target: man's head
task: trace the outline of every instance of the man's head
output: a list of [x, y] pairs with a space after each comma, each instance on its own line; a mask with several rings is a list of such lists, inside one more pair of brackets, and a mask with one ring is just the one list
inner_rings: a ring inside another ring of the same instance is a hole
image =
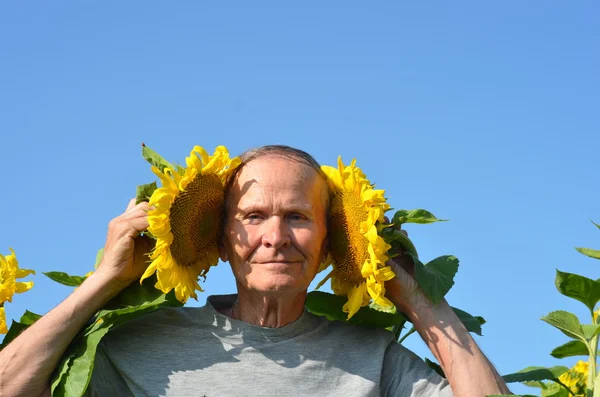
[[242, 163], [231, 180], [226, 192], [226, 207], [221, 248], [221, 259], [229, 261], [237, 281], [238, 288], [267, 295], [287, 293], [297, 293], [305, 291], [316, 274], [326, 249], [327, 219], [329, 196], [326, 181], [317, 162], [305, 152], [285, 146], [266, 146], [248, 151], [241, 155]]

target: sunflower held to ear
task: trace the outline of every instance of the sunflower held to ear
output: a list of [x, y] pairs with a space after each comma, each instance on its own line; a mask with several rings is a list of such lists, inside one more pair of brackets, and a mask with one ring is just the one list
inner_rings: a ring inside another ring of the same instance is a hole
[[198, 282], [199, 277], [204, 277], [211, 266], [217, 265], [219, 258], [217, 239], [222, 220], [222, 214], [225, 201], [224, 192], [227, 179], [240, 164], [240, 158], [230, 158], [226, 148], [219, 145], [211, 157], [201, 146], [195, 146], [186, 159], [186, 167], [171, 169], [167, 167], [162, 170], [152, 166], [152, 171], [161, 179], [162, 187], [155, 190], [148, 203], [155, 208], [148, 211], [149, 231], [156, 239], [156, 245], [149, 257], [152, 261], [141, 278], [141, 282], [156, 272], [157, 278], [156, 288], [166, 293], [174, 289], [178, 300], [185, 303], [190, 296], [197, 300], [196, 290], [203, 291]]
[[320, 270], [332, 264], [333, 269], [320, 284], [317, 288], [330, 279], [333, 292], [337, 295], [346, 295], [348, 299], [343, 308], [349, 319], [362, 307], [368, 305], [371, 301], [383, 307], [391, 307], [395, 306], [385, 296], [385, 281], [392, 279], [395, 275], [391, 268], [385, 264], [388, 259], [387, 252], [391, 248], [378, 233], [378, 229], [384, 221], [384, 213], [391, 208], [387, 203], [383, 190], [376, 190], [353, 160], [347, 167], [339, 156], [338, 167], [322, 166], [323, 171], [327, 177], [331, 193], [329, 224], [329, 241], [330, 253]]

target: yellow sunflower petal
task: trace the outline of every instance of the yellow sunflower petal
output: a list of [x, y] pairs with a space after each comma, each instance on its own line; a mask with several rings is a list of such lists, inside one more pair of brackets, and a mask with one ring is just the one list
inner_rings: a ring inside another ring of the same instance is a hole
[[33, 287], [33, 282], [31, 281], [27, 282], [16, 282], [15, 285], [15, 292], [18, 293], [22, 293], [27, 291]]
[[366, 284], [362, 283], [357, 286], [353, 287], [348, 294], [348, 301], [344, 304], [343, 308], [343, 312], [348, 313], [348, 320], [359, 310], [362, 305], [363, 301], [363, 296], [365, 292], [365, 285]]
[[8, 333], [8, 329], [6, 324], [6, 320], [5, 311], [4, 307], [0, 307], [0, 334], [6, 334]]

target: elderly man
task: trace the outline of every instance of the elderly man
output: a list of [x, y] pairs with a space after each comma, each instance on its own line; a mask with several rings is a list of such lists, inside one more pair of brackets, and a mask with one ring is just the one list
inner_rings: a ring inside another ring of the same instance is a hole
[[[168, 396], [326, 395], [339, 396], [479, 396], [509, 393], [502, 380], [445, 301], [435, 306], [421, 293], [408, 273], [391, 261], [396, 277], [386, 283], [389, 299], [409, 318], [444, 370], [447, 380], [440, 377], [411, 352], [394, 342], [390, 333], [327, 320], [308, 313], [304, 307], [307, 290], [326, 252], [328, 187], [317, 162], [309, 155], [299, 150], [281, 146], [269, 146], [246, 152], [226, 194], [226, 214], [220, 248], [221, 259], [230, 263], [237, 285], [237, 295], [209, 297], [205, 307], [162, 309], [132, 321], [108, 334], [101, 343], [88, 393], [95, 396], [161, 395]], [[125, 212], [110, 222], [103, 260], [97, 271], [65, 300], [16, 339], [0, 353], [0, 396], [31, 396], [49, 393], [48, 383], [52, 372], [69, 343], [95, 312], [126, 286], [139, 279], [146, 266], [147, 243], [136, 236], [148, 228], [147, 203], [136, 204], [132, 201]]]

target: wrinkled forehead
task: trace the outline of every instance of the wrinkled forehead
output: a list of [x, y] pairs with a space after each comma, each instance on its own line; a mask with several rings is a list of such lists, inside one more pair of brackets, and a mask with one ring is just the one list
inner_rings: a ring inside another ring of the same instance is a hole
[[262, 194], [285, 195], [295, 195], [299, 199], [309, 200], [314, 205], [318, 205], [326, 208], [329, 196], [326, 182], [320, 173], [302, 160], [274, 154], [255, 159], [243, 165], [232, 181], [226, 193], [226, 198], [229, 209], [237, 206], [241, 202], [258, 199]]

